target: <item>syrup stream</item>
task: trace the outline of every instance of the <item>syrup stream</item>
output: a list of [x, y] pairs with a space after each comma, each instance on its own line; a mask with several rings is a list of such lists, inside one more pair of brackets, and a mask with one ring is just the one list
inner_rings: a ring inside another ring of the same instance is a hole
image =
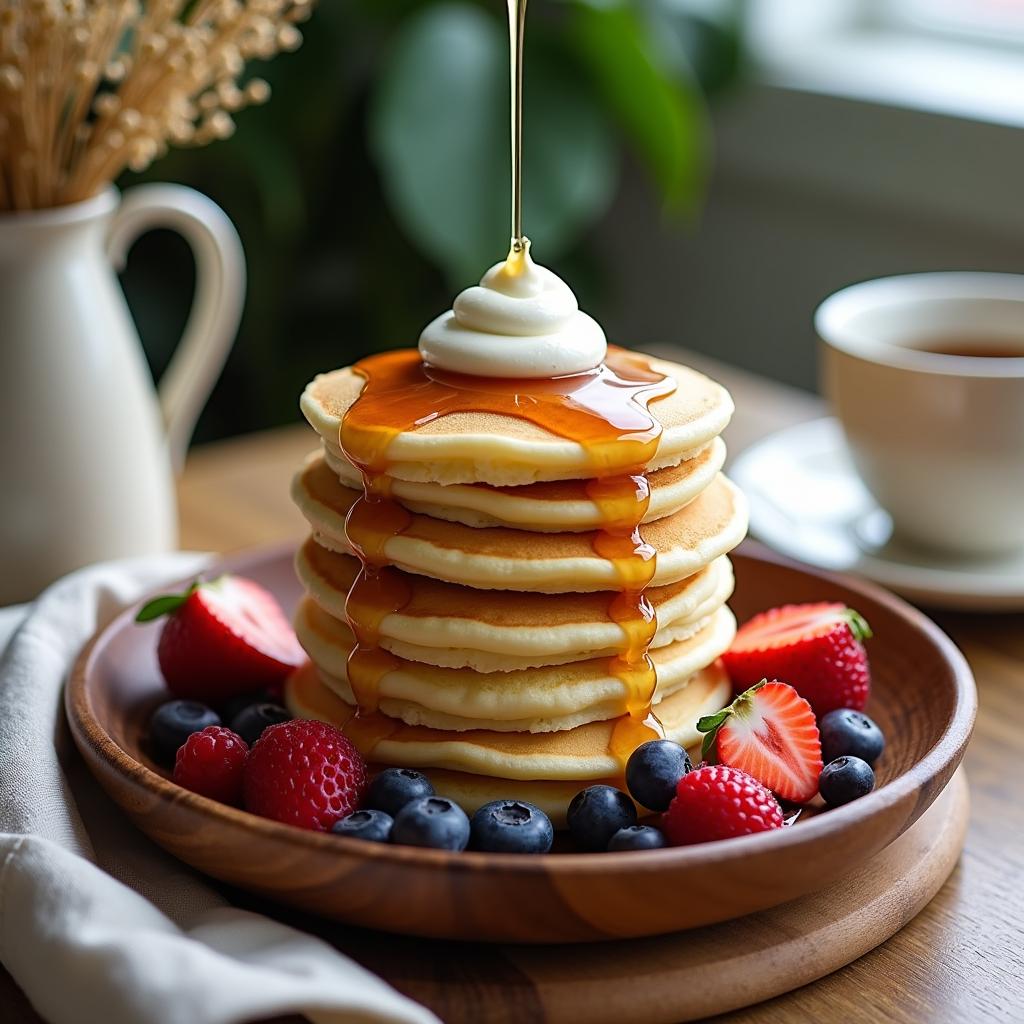
[[508, 0], [511, 118], [511, 215], [512, 231], [510, 253], [521, 253], [529, 243], [522, 232], [522, 106], [523, 54], [527, 0]]

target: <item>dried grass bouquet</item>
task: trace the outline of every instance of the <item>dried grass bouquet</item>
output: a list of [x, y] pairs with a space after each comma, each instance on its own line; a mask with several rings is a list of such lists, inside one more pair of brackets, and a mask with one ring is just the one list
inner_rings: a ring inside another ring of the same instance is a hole
[[312, 0], [0, 0], [0, 211], [47, 208], [90, 198], [127, 168], [141, 171], [173, 145], [201, 145], [230, 135], [234, 129], [233, 114], [249, 104], [262, 103], [269, 97], [269, 85], [257, 77], [240, 84], [248, 61], [269, 59], [282, 50], [295, 50], [302, 41], [296, 25], [308, 16]]

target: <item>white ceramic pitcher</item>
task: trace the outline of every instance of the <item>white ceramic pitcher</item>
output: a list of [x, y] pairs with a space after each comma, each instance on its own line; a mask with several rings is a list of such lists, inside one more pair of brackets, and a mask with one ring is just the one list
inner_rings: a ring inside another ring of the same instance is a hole
[[[211, 200], [181, 185], [152, 184], [132, 188], [122, 198], [114, 188], [74, 206], [0, 216], [0, 604], [28, 599], [61, 574], [97, 560], [168, 550], [176, 545], [177, 527], [174, 481], [196, 421], [231, 347], [241, 314], [245, 283], [244, 259], [238, 235], [224, 213]], [[155, 227], [174, 227], [191, 243], [197, 266], [195, 299], [183, 338], [156, 390], [116, 275], [131, 244], [142, 232]]]

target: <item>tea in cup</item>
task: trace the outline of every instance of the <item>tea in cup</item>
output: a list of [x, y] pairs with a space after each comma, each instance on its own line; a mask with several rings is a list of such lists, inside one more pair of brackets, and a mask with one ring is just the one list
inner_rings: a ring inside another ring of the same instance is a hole
[[1024, 275], [955, 272], [905, 275], [852, 285], [828, 298], [816, 311], [815, 326], [822, 343], [823, 388], [843, 429], [855, 467], [873, 496], [892, 518], [894, 531], [901, 539], [944, 551], [969, 555], [989, 555], [1024, 549]]

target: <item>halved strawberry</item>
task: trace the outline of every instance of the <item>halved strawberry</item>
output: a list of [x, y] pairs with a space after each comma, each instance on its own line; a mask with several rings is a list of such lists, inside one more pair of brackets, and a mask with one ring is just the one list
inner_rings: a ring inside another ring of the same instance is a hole
[[214, 704], [246, 692], [279, 687], [289, 672], [306, 658], [275, 596], [254, 581], [227, 574], [211, 581], [196, 581], [184, 593], [161, 596], [147, 603], [138, 613], [135, 621], [143, 623], [167, 616], [158, 644], [158, 661], [168, 688], [177, 696]]
[[701, 718], [696, 726], [705, 735], [701, 754], [706, 761], [724, 764], [746, 772], [783, 799], [799, 803], [807, 802], [817, 793], [819, 776], [823, 767], [819, 734], [813, 711], [807, 701], [791, 686], [783, 682], [763, 680], [736, 698], [730, 706], [714, 715]]
[[840, 602], [781, 606], [756, 615], [738, 630], [732, 646], [722, 659], [737, 689], [745, 688], [766, 677], [785, 680], [809, 701], [819, 718], [835, 708], [863, 709], [870, 693], [870, 670], [863, 641], [871, 636], [871, 630], [862, 616]]

